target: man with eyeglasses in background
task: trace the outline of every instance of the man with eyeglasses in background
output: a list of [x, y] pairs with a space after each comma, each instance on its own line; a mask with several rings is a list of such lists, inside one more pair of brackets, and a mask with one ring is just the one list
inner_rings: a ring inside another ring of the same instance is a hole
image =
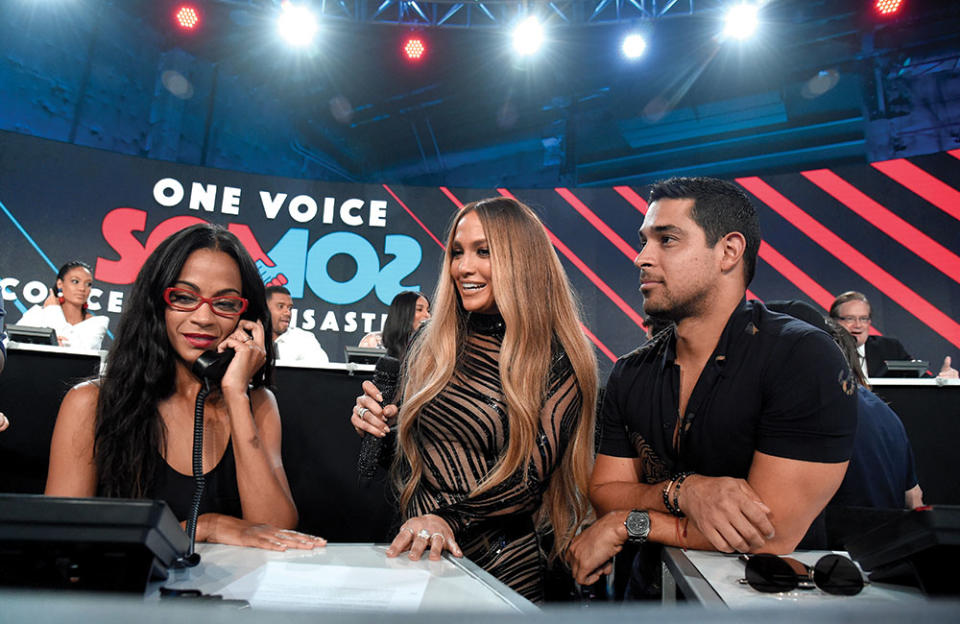
[[[830, 317], [834, 319], [856, 339], [862, 370], [866, 377], [882, 377], [886, 371], [885, 360], [909, 360], [913, 359], [899, 340], [886, 336], [869, 335], [872, 321], [871, 308], [868, 300], [864, 294], [856, 291], [847, 291], [836, 297], [829, 311]], [[958, 371], [951, 366], [951, 356], [946, 356], [937, 377], [958, 378]]]

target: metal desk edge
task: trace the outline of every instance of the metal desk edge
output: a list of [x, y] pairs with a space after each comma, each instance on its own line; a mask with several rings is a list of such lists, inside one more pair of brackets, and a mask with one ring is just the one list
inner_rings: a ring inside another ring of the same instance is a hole
[[683, 595], [694, 600], [703, 606], [710, 607], [726, 606], [722, 598], [687, 557], [682, 549], [674, 547], [664, 547], [661, 558]]
[[452, 556], [449, 552], [444, 552], [444, 558], [471, 576], [488, 586], [491, 591], [507, 604], [522, 613], [540, 613], [541, 611], [536, 605], [517, 593], [471, 560]]

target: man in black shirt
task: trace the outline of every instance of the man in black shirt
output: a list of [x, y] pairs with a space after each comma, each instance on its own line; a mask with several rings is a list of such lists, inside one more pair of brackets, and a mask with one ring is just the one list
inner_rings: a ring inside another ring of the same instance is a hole
[[589, 492], [599, 519], [573, 542], [566, 557], [578, 582], [590, 584], [610, 568], [608, 561], [628, 540], [724, 551], [787, 553], [794, 550], [841, 482], [851, 453], [856, 425], [856, 401], [847, 363], [827, 334], [791, 317], [768, 311], [761, 303], [744, 301], [745, 289], [753, 277], [760, 240], [759, 221], [747, 196], [732, 183], [706, 178], [679, 178], [655, 185], [640, 233], [643, 248], [637, 258], [645, 313], [674, 321], [675, 327], [617, 362], [608, 382], [603, 408], [601, 441]]

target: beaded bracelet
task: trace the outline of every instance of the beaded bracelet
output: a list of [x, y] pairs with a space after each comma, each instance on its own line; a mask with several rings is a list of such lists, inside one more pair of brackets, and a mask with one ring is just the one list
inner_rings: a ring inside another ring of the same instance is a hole
[[678, 515], [675, 510], [670, 501], [670, 489], [674, 486], [675, 478], [668, 481], [666, 481], [662, 492], [663, 500], [666, 511], [672, 515]]
[[685, 472], [678, 475], [675, 479], [675, 484], [673, 488], [673, 495], [672, 508], [675, 510], [673, 515], [679, 516], [683, 516], [683, 513], [679, 505], [679, 495], [681, 486], [685, 479], [695, 473], [691, 472]]

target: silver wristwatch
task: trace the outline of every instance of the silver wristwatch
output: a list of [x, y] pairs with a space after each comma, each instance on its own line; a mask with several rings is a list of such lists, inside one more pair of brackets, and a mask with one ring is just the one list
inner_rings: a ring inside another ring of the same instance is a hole
[[650, 530], [650, 519], [648, 511], [631, 510], [624, 522], [628, 535], [627, 542], [635, 544], [641, 544], [647, 541]]

